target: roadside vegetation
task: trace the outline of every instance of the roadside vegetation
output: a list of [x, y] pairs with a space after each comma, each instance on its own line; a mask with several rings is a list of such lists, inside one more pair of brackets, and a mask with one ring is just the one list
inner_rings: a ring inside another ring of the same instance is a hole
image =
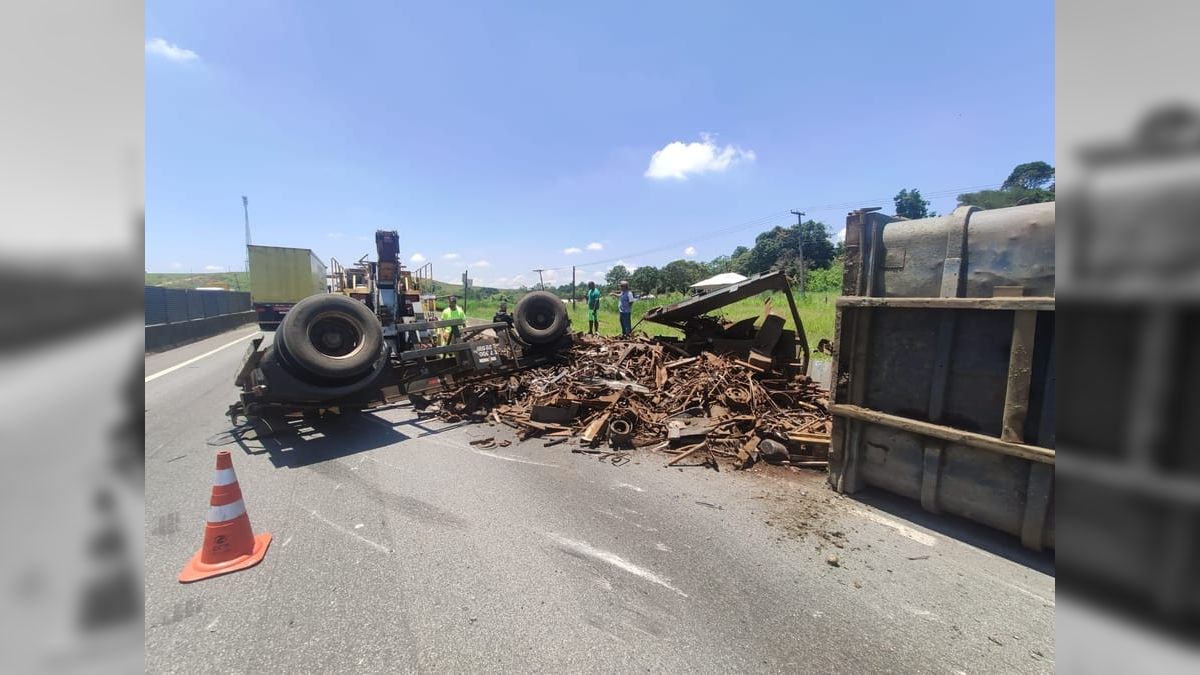
[[[813, 348], [821, 337], [832, 340], [837, 293], [831, 291], [809, 292], [801, 296], [797, 287], [792, 292], [810, 344]], [[765, 300], [771, 299], [773, 312], [785, 318], [787, 328], [794, 329], [786, 299], [779, 293], [764, 293], [724, 307], [719, 314], [728, 320], [734, 321], [763, 314]], [[684, 294], [674, 292], [635, 302], [632, 314], [635, 332], [643, 332], [649, 335], [681, 335], [678, 331], [652, 322], [638, 322], [651, 307], [671, 304], [686, 298]], [[616, 298], [603, 297], [599, 314], [601, 335], [620, 335]], [[481, 300], [467, 298], [466, 316], [490, 321], [497, 310], [501, 295]], [[573, 308], [569, 300], [565, 303], [573, 330], [586, 331], [588, 322], [586, 304], [580, 299]], [[516, 302], [522, 294], [511, 294], [508, 309], [510, 313], [515, 309]], [[439, 309], [445, 306], [439, 302]]]
[[197, 273], [167, 273], [145, 272], [145, 285], [182, 289], [190, 289], [211, 287], [222, 288], [233, 291], [249, 291], [249, 274], [245, 271], [235, 272]]

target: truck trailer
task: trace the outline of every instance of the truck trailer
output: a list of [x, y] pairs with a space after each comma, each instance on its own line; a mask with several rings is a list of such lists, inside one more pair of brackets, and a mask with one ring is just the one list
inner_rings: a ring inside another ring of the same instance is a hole
[[279, 325], [283, 317], [296, 303], [310, 296], [326, 292], [326, 265], [309, 249], [271, 246], [248, 245], [251, 300], [260, 328], [265, 331], [274, 331]]

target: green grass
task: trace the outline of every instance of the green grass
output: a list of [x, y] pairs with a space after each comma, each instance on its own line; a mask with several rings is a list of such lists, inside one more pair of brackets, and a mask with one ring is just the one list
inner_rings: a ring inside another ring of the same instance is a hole
[[[833, 340], [836, 292], [807, 293], [804, 298], [793, 288], [793, 294], [810, 346], [814, 348], [820, 337]], [[764, 293], [723, 307], [718, 313], [726, 319], [734, 321], [762, 314], [764, 301], [773, 295], [772, 312], [785, 318], [787, 328], [794, 328], [786, 300], [780, 293]], [[636, 330], [651, 335], [680, 336], [677, 330], [648, 321], [638, 322], [651, 307], [671, 304], [684, 298], [681, 293], [658, 295], [655, 299], [638, 301], [633, 306], [632, 319]], [[601, 300], [600, 319], [600, 333], [606, 335], [620, 335], [620, 329], [616, 298], [606, 297]], [[467, 298], [466, 314], [470, 317], [491, 320], [499, 304], [495, 299], [481, 300]], [[585, 302], [578, 301], [573, 309], [568, 302], [567, 307], [573, 330], [586, 330], [588, 321]], [[515, 309], [515, 301], [509, 303], [509, 312]]]
[[191, 289], [205, 287], [223, 287], [233, 291], [249, 291], [249, 274], [243, 270], [239, 272], [193, 273], [145, 273], [145, 285], [184, 289]]

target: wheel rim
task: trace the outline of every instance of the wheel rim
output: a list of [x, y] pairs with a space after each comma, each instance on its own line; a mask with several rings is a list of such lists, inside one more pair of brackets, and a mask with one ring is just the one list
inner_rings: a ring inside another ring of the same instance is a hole
[[316, 351], [329, 358], [344, 359], [356, 355], [363, 347], [363, 336], [356, 323], [345, 315], [336, 313], [327, 313], [318, 316], [310, 325], [308, 332], [308, 339]]
[[528, 318], [529, 325], [536, 330], [546, 330], [553, 324], [553, 313], [545, 310], [548, 308], [540, 307], [533, 310]]

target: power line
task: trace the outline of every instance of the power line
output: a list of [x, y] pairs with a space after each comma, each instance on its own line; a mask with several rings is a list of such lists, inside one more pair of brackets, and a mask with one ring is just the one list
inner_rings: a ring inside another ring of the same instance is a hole
[[[580, 264], [532, 270], [539, 273], [539, 285], [543, 287], [542, 272], [556, 272], [576, 268], [589, 268], [653, 254], [755, 227], [759, 227], [799, 211], [801, 215], [806, 215], [834, 210], [862, 208], [864, 204], [891, 202], [893, 196], [884, 197], [857, 199], [845, 202], [805, 206], [800, 209], [779, 211], [734, 225], [715, 229], [664, 245]], [[921, 193], [924, 198], [934, 198], [950, 196], [982, 190], [997, 189], [1003, 185], [994, 183], [990, 184], [940, 189]]]
[[[630, 253], [610, 258], [595, 260], [574, 266], [579, 267], [590, 267], [612, 262], [617, 262], [627, 258], [636, 257], [671, 249], [698, 241], [702, 241], [740, 230], [762, 225], [787, 215], [789, 211], [780, 211], [736, 225], [722, 228], [650, 249]], [[568, 265], [554, 268], [545, 268], [545, 271], [564, 271], [573, 267]]]

